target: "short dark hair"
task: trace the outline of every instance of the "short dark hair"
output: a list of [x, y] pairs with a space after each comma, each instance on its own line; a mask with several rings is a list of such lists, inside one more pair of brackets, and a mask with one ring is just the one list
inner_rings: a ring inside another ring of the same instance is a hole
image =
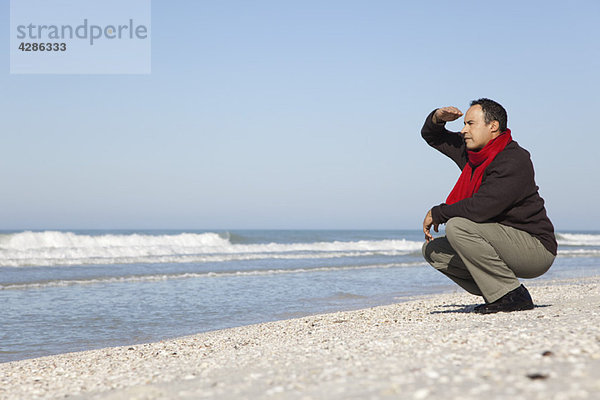
[[491, 122], [495, 120], [499, 122], [499, 128], [500, 132], [504, 132], [507, 128], [507, 113], [503, 106], [496, 102], [490, 99], [486, 98], [480, 98], [471, 102], [470, 106], [480, 105], [484, 114], [484, 119], [486, 124], [490, 124]]

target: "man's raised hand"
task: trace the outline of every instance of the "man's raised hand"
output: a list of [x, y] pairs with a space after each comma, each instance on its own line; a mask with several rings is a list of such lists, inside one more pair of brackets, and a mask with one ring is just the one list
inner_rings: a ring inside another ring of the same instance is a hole
[[455, 107], [450, 106], [448, 107], [443, 107], [436, 110], [433, 116], [433, 123], [441, 123], [446, 122], [453, 121], [461, 117], [463, 114], [459, 109]]

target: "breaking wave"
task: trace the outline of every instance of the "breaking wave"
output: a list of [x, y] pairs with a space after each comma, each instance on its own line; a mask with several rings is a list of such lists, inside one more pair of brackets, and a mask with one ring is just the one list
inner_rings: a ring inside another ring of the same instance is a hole
[[393, 256], [409, 254], [420, 250], [423, 243], [404, 239], [398, 240], [371, 240], [298, 243], [262, 243], [244, 244], [232, 243], [228, 235], [223, 236], [213, 232], [201, 233], [184, 233], [168, 235], [127, 234], [86, 235], [69, 232], [50, 231], [37, 232], [24, 232], [0, 235], [0, 266], [7, 267], [36, 266], [61, 266], [98, 264], [169, 263], [216, 262], [241, 260], [278, 259], [330, 258], [378, 255]]
[[559, 245], [568, 246], [600, 246], [600, 234], [591, 234], [569, 233], [557, 233], [556, 235], [557, 241]]

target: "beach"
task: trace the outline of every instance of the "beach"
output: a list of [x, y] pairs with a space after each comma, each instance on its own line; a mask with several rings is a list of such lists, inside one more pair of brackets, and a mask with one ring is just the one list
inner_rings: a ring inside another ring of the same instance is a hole
[[239, 327], [157, 342], [59, 355], [0, 364], [0, 399], [47, 398], [124, 399], [217, 398], [222, 399], [265, 398], [306, 399], [389, 398], [428, 399], [592, 399], [600, 397], [600, 276], [580, 279], [535, 281], [528, 284], [537, 307], [532, 311], [479, 315], [470, 312], [479, 298], [461, 292], [417, 297], [406, 302], [358, 310], [316, 315]]
[[[368, 308], [400, 302], [418, 295], [441, 294], [456, 289], [452, 281], [429, 266], [422, 257], [423, 232], [419, 230], [374, 231], [370, 230], [278, 230], [214, 231], [93, 230], [89, 231], [24, 231], [0, 233], [0, 302], [3, 306], [0, 316], [0, 363], [74, 352], [152, 342], [206, 332], [311, 315]], [[546, 280], [583, 278], [600, 275], [600, 232], [559, 232], [557, 236], [559, 247], [558, 256], [550, 270], [539, 279]]]

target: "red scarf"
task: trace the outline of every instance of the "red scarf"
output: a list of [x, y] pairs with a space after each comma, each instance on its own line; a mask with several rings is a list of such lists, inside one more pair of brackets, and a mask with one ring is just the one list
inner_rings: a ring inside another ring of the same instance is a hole
[[508, 129], [499, 136], [487, 143], [482, 149], [477, 152], [471, 151], [467, 151], [468, 161], [461, 174], [457, 182], [446, 200], [446, 204], [452, 204], [464, 199], [469, 198], [478, 191], [482, 181], [483, 174], [487, 166], [493, 161], [497, 154], [501, 152], [512, 140], [510, 128]]

